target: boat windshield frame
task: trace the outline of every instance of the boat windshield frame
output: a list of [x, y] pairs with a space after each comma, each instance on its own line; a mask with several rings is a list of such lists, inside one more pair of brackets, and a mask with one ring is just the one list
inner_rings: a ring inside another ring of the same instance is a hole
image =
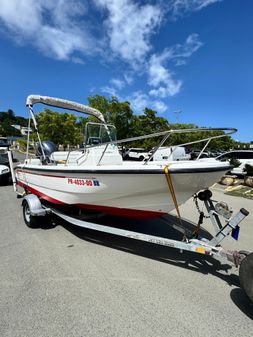
[[[116, 131], [116, 127], [112, 124], [99, 123], [95, 122], [88, 122], [85, 124], [84, 137], [85, 141], [84, 142], [84, 150], [86, 150], [86, 148], [94, 147], [106, 144], [109, 144], [115, 141], [117, 141]], [[95, 144], [90, 144], [89, 145], [88, 140], [93, 137], [92, 135], [90, 138], [89, 133], [89, 128], [93, 126], [95, 127], [99, 127], [99, 133], [96, 137], [95, 135], [94, 138], [99, 138], [102, 140], [103, 135], [102, 134], [104, 128], [105, 133], [108, 136], [109, 140], [108, 142], [102, 142]]]

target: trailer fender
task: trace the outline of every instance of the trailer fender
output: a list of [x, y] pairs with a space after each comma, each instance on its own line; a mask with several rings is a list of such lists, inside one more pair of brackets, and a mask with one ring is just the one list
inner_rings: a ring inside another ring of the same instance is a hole
[[22, 201], [22, 205], [24, 208], [25, 203], [27, 203], [29, 207], [31, 215], [34, 216], [45, 216], [47, 213], [47, 209], [43, 208], [39, 198], [35, 195], [33, 194], [29, 194], [25, 196]]

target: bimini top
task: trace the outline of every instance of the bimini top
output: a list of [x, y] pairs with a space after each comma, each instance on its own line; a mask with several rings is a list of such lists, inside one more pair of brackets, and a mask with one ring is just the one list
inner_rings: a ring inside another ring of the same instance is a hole
[[47, 105], [65, 109], [72, 110], [79, 112], [86, 113], [94, 116], [104, 123], [105, 123], [105, 121], [104, 117], [100, 111], [96, 109], [82, 104], [67, 100], [63, 99], [45, 96], [35, 95], [29, 95], [27, 98], [26, 105], [30, 107], [31, 107], [35, 104], [40, 103]]

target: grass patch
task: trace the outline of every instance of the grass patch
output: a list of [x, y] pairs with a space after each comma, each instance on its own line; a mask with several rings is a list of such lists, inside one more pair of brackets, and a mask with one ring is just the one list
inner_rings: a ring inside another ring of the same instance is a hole
[[252, 199], [253, 201], [253, 189], [249, 187], [240, 185], [242, 186], [236, 186], [236, 188], [228, 188], [225, 190], [225, 194], [233, 196], [242, 197], [244, 197], [248, 199]]

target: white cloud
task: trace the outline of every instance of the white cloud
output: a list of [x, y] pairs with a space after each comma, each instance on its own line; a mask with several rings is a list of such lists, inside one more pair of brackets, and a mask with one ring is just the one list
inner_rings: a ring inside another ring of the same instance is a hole
[[182, 84], [183, 83], [179, 80], [175, 80], [173, 77], [172, 72], [163, 65], [163, 61], [159, 56], [155, 55], [153, 55], [150, 60], [149, 64], [148, 77], [149, 75], [148, 84], [152, 87], [158, 88], [150, 90], [150, 95], [157, 96], [164, 98], [169, 96], [173, 96], [179, 92]]
[[[69, 60], [74, 53], [78, 52], [82, 55], [91, 54], [99, 50], [105, 54], [105, 48], [100, 47], [106, 42], [103, 38], [97, 38], [91, 31], [97, 23], [92, 25], [89, 21], [88, 12], [92, 4], [86, 0], [4, 0], [0, 0], [0, 23], [3, 23], [8, 32], [17, 42], [24, 45], [27, 44], [35, 46], [45, 54], [54, 58], [62, 60]], [[99, 9], [107, 13], [105, 21], [99, 23], [100, 27], [99, 34], [105, 34], [109, 40], [109, 46], [114, 55], [130, 63], [134, 63], [142, 61], [151, 49], [150, 38], [160, 24], [162, 13], [161, 5], [155, 5], [149, 4], [139, 5], [133, 0], [93, 0]], [[104, 31], [101, 28], [104, 22]]]
[[[199, 10], [211, 4], [221, 0], [181, 0], [159, 1], [155, 3], [151, 1], [142, 3], [132, 0], [96, 0], [92, 2], [85, 0], [0, 0], [0, 22], [18, 43], [36, 46], [41, 51], [48, 56], [61, 60], [71, 60], [78, 57], [81, 62], [82, 55], [90, 55], [99, 52], [105, 56], [107, 50], [108, 55], [112, 50], [114, 56], [129, 63], [134, 68], [138, 63], [141, 67], [146, 61], [152, 47], [150, 39], [158, 30], [162, 19], [168, 11], [177, 15], [187, 12]], [[96, 37], [91, 31], [96, 24], [91, 25], [89, 19], [92, 3], [96, 5], [98, 9], [102, 11], [104, 21], [99, 22], [99, 34], [103, 34], [109, 39], [109, 48], [105, 49], [106, 39]], [[175, 64], [181, 64], [185, 61], [177, 59]], [[101, 27], [105, 24], [103, 33]]]
[[168, 60], [174, 59], [178, 60], [179, 58], [182, 62], [182, 59], [190, 57], [194, 52], [195, 52], [203, 45], [199, 38], [199, 34], [194, 33], [190, 35], [189, 35], [183, 45], [179, 44], [177, 44], [174, 46], [170, 48], [165, 49], [165, 50], [162, 56]]
[[179, 44], [166, 49], [160, 54], [153, 54], [150, 59], [148, 67], [148, 84], [154, 88], [149, 91], [150, 96], [165, 98], [169, 96], [173, 96], [179, 92], [182, 85], [182, 81], [174, 79], [172, 71], [166, 68], [166, 64], [170, 61], [176, 62], [176, 65], [180, 65], [185, 64], [186, 60], [185, 59], [189, 57], [200, 48], [202, 44], [197, 34], [190, 34], [183, 45]]
[[172, 13], [172, 15], [176, 18], [185, 14], [189, 12], [197, 11], [217, 2], [224, 1], [222, 0], [171, 0], [169, 4], [169, 9]]
[[82, 27], [82, 31], [79, 27], [77, 18], [81, 15], [85, 13], [85, 8], [81, 1], [65, 0], [57, 0], [53, 1], [47, 0], [7, 0], [0, 0], [0, 21], [2, 21], [16, 41], [22, 44], [27, 44], [34, 45], [46, 55], [61, 60], [69, 60], [75, 52], [80, 52], [88, 55], [93, 44], [88, 30]]
[[153, 109], [159, 113], [164, 113], [168, 108], [168, 107], [165, 103], [160, 100], [155, 100], [151, 98], [146, 94], [141, 91], [136, 91], [124, 99], [130, 102], [134, 112], [137, 113], [141, 114], [146, 107], [149, 108]]
[[170, 77], [169, 70], [168, 73], [168, 78], [166, 81], [165, 86], [160, 86], [159, 88], [155, 89], [151, 89], [149, 92], [150, 95], [155, 97], [166, 98], [169, 96], [173, 96], [180, 92], [180, 90], [182, 86], [182, 81], [178, 80], [174, 80], [174, 79]]
[[101, 88], [101, 91], [105, 93], [110, 95], [111, 96], [117, 96], [118, 98], [117, 90], [113, 87], [109, 86], [105, 86]]
[[80, 64], [85, 64], [84, 60], [82, 58], [78, 57], [75, 57], [75, 56], [71, 58], [71, 60], [73, 63]]
[[177, 58], [179, 59], [175, 59], [174, 62], [175, 66], [181, 66], [186, 64], [187, 63], [185, 59], [183, 59]]
[[155, 111], [156, 110], [157, 112], [164, 113], [167, 109], [168, 111], [168, 107], [163, 101], [157, 100], [153, 101], [152, 102], [152, 103]]
[[40, 37], [34, 42], [37, 46], [45, 55], [53, 57], [60, 60], [66, 60], [70, 59], [72, 54], [76, 51], [80, 51], [85, 52], [87, 47], [88, 47], [84, 41], [82, 36], [74, 32], [61, 30], [62, 29], [47, 26], [43, 26], [40, 30]]
[[[170, 60], [178, 65], [185, 64], [187, 59], [202, 46], [202, 44], [197, 34], [190, 34], [187, 38], [184, 44], [177, 44], [166, 49], [160, 54], [153, 54], [148, 62], [146, 70], [148, 78], [148, 84], [151, 88], [147, 94], [142, 91], [136, 91], [125, 99], [130, 101], [136, 111], [141, 112], [145, 107], [149, 107], [161, 113], [162, 113], [167, 109], [167, 105], [159, 99], [164, 99], [175, 95], [180, 92], [182, 85], [182, 81], [174, 78], [174, 74], [171, 70], [167, 68], [167, 64]], [[132, 81], [132, 75], [123, 74], [122, 78], [114, 78], [110, 80], [110, 86], [106, 86], [101, 89], [104, 92], [112, 96], [119, 96], [118, 90], [120, 90], [127, 84]]]
[[[132, 103], [136, 111], [140, 112], [146, 107], [150, 107], [162, 113], [167, 109], [167, 105], [159, 99], [175, 95], [181, 90], [182, 81], [176, 78], [174, 73], [168, 65], [169, 61], [177, 66], [185, 64], [187, 59], [203, 45], [196, 34], [189, 35], [184, 44], [177, 44], [169, 48], [165, 48], [162, 52], [151, 55], [152, 50], [151, 39], [152, 35], [158, 32], [163, 17], [169, 12], [176, 17], [191, 11], [196, 11], [220, 0], [180, 0], [160, 1], [110, 0], [93, 0], [92, 4], [96, 3], [96, 9], [101, 11], [102, 17], [97, 33], [101, 34], [98, 39], [91, 31], [91, 26], [88, 18], [91, 2], [84, 0], [0, 0], [0, 24], [3, 23], [1, 30], [5, 27], [5, 31], [11, 35], [18, 43], [25, 45], [33, 45], [45, 55], [60, 60], [70, 60], [75, 63], [84, 64], [83, 56], [99, 53], [103, 58], [107, 52], [119, 60], [128, 64], [128, 69], [111, 79], [109, 85], [105, 86], [100, 90], [114, 97], [127, 85], [131, 85], [136, 77], [147, 76], [147, 83], [150, 87], [148, 95], [142, 91], [137, 91], [130, 95], [129, 99]], [[168, 12], [164, 11], [165, 5]]]
[[134, 111], [135, 112], [142, 113], [145, 107], [148, 107], [149, 98], [148, 95], [140, 91], [138, 91], [131, 94], [131, 95], [127, 97], [127, 100], [131, 102], [131, 105]]
[[114, 78], [110, 80], [110, 83], [118, 89], [122, 89], [125, 85], [125, 81], [117, 78]]
[[119, 96], [119, 94], [117, 92], [117, 91], [122, 89], [127, 85], [125, 84], [130, 84], [131, 80], [132, 79], [127, 77], [129, 76], [125, 75], [124, 75], [122, 79], [118, 78], [113, 78], [109, 81], [110, 85], [105, 86], [101, 88], [102, 92], [106, 93], [112, 96]]
[[126, 96], [121, 96], [114, 87], [106, 86], [101, 88], [101, 91], [109, 95], [110, 96], [115, 96], [121, 101], [129, 101], [134, 112], [138, 114], [142, 114], [145, 108], [148, 108], [153, 109], [159, 113], [162, 114], [168, 109], [168, 106], [162, 101], [158, 99], [154, 99], [152, 98], [147, 94], [142, 91], [136, 91]]
[[164, 63], [167, 61], [163, 54], [159, 55], [152, 55], [152, 56], [149, 62], [148, 77], [148, 83], [151, 87], [155, 87], [148, 92], [152, 96], [158, 97], [165, 98], [169, 96], [173, 96], [179, 92], [182, 85], [182, 81], [174, 79], [171, 71], [165, 67]]
[[1, 20], [5, 23], [7, 27], [16, 33], [20, 31], [27, 35], [34, 33], [40, 26], [40, 17], [39, 13], [42, 7], [37, 3], [35, 6], [31, 6], [33, 1], [25, 1], [11, 0], [7, 1], [1, 0], [0, 3], [0, 16]]
[[162, 10], [161, 6], [148, 4], [142, 5], [138, 5], [134, 0], [93, 0], [99, 6], [97, 7], [105, 9], [110, 13], [105, 23], [107, 30], [108, 35], [109, 33], [110, 46], [115, 55], [119, 55], [124, 60], [128, 62], [132, 62], [132, 66], [139, 62], [143, 61], [148, 53], [151, 49], [150, 38], [160, 24], [162, 15]]
[[132, 84], [134, 80], [134, 74], [129, 72], [130, 73], [125, 73], [123, 76], [125, 81], [128, 85]]

